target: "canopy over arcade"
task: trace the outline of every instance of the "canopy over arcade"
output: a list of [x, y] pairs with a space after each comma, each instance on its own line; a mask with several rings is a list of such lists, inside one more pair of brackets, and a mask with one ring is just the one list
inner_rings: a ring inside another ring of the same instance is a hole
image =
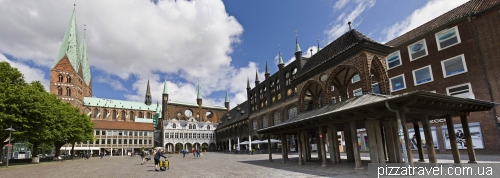
[[[429, 129], [429, 119], [440, 118], [445, 118], [449, 129], [450, 142], [456, 141], [453, 126], [452, 117], [459, 116], [464, 127], [465, 137], [470, 139], [470, 134], [467, 123], [467, 116], [470, 112], [487, 111], [494, 107], [495, 103], [472, 99], [456, 97], [424, 91], [416, 91], [398, 95], [381, 95], [369, 93], [361, 96], [353, 97], [338, 103], [328, 105], [302, 113], [293, 118], [274, 126], [256, 131], [260, 134], [279, 135], [296, 135], [299, 140], [299, 164], [301, 164], [303, 156], [310, 160], [310, 151], [307, 147], [308, 137], [315, 135], [320, 144], [318, 151], [319, 157], [323, 159], [323, 166], [327, 162], [323, 144], [325, 138], [323, 134], [328, 131], [328, 141], [332, 143], [330, 138], [335, 139], [338, 131], [343, 130], [346, 135], [346, 150], [349, 161], [355, 162], [357, 168], [362, 168], [356, 141], [357, 140], [356, 129], [366, 128], [370, 143], [370, 157], [372, 163], [384, 163], [387, 155], [389, 162], [402, 162], [401, 153], [399, 145], [398, 131], [402, 129], [407, 148], [402, 150], [407, 156], [411, 165], [413, 162], [408, 133], [407, 123], [414, 123], [416, 135], [420, 138], [418, 122], [422, 122], [426, 140], [431, 140], [429, 144], [433, 144]], [[434, 147], [429, 145], [427, 151], [429, 155], [429, 162], [436, 163]], [[460, 156], [457, 148], [453, 148], [456, 144], [451, 143], [455, 162], [460, 164]], [[475, 162], [475, 154], [472, 147], [468, 148], [470, 162]], [[337, 162], [335, 157], [340, 154], [331, 153], [331, 162]], [[420, 161], [423, 161], [423, 149], [419, 149]]]

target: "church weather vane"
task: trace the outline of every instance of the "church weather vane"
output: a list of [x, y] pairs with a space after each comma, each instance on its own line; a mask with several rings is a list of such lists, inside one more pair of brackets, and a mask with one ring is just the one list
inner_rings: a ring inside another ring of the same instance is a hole
[[348, 21], [349, 30], [351, 30], [351, 21]]

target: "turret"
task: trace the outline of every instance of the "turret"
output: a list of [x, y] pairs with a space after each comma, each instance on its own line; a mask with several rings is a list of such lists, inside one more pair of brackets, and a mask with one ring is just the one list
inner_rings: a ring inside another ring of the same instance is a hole
[[270, 73], [268, 68], [268, 64], [266, 60], [265, 73], [265, 77], [266, 81], [270, 76]]
[[230, 105], [228, 94], [228, 92], [226, 89], [225, 102], [225, 106], [227, 109], [227, 111], [229, 111]]
[[144, 103], [149, 106], [149, 104], [150, 106], [152, 102], [151, 98], [152, 100], [150, 89], [150, 83], [148, 78], [147, 87], [147, 88], [145, 96], [145, 101]]
[[298, 61], [297, 71], [301, 71], [300, 70], [303, 65], [302, 56], [302, 52], [298, 43], [298, 39], [296, 34], [296, 39], [295, 54], [295, 60]]
[[162, 120], [166, 120], [169, 119], [167, 113], [167, 108], [169, 97], [167, 85], [167, 81], [165, 78], [164, 85], [162, 96]]
[[258, 76], [258, 71], [256, 70], [255, 84], [256, 88], [258, 86], [260, 82]]

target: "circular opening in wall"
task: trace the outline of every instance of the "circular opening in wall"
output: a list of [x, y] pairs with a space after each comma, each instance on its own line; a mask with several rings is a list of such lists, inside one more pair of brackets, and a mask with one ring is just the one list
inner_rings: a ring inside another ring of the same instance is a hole
[[209, 112], [206, 112], [206, 117], [208, 118], [212, 118], [213, 117], [213, 113], [211, 111], [207, 111]]
[[186, 111], [185, 109], [185, 114], [187, 117], [191, 117], [192, 115], [192, 111], [188, 109]]

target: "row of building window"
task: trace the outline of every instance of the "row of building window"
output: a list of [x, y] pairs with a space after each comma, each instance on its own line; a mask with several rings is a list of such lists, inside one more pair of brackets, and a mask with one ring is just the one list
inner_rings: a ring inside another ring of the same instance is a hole
[[[57, 90], [58, 96], [62, 96], [63, 95], [62, 91], [62, 87], [60, 86], [58, 86]], [[70, 87], [66, 87], [66, 96], [71, 96], [71, 91]]]
[[[443, 73], [444, 78], [445, 78], [460, 74], [467, 72], [467, 69], [465, 61], [464, 54], [457, 56], [441, 61], [441, 65]], [[434, 78], [432, 72], [431, 65], [429, 65], [412, 71], [414, 84], [415, 86], [427, 83], [434, 81]], [[405, 78], [403, 74], [390, 78], [390, 87], [392, 92], [398, 91], [406, 88], [406, 84]]]
[[[128, 115], [127, 114], [125, 111], [121, 111], [120, 116], [121, 120], [124, 120], [130, 117], [131, 120], [135, 119], [135, 115], [134, 111], [130, 111]], [[111, 116], [113, 120], [116, 120], [118, 117], [118, 113], [116, 110], [112, 110], [111, 112]], [[94, 107], [93, 118], [99, 118], [100, 114], [101, 115], [98, 109]], [[107, 109], [104, 109], [103, 112], [103, 117], [106, 118], [108, 117], [108, 113], [109, 114]], [[144, 118], [144, 114], [142, 112], [138, 112], [138, 118]], [[148, 112], [146, 114], [146, 118], [152, 118], [152, 113]]]
[[[435, 34], [436, 44], [437, 42], [438, 51], [442, 50], [461, 43], [459, 32], [457, 26], [444, 30]], [[410, 61], [413, 61], [419, 59], [428, 55], [426, 40], [423, 39], [419, 41], [408, 46], [409, 57]], [[395, 52], [388, 55], [386, 59], [387, 63], [387, 68], [390, 69], [400, 66], [402, 63], [400, 52], [399, 50]]]
[[129, 144], [130, 145], [145, 145], [149, 144], [150, 145], [152, 144], [152, 140], [150, 139], [113, 139], [95, 139], [94, 145], [95, 144], [106, 144], [125, 145]]
[[112, 130], [114, 131], [106, 130], [95, 130], [95, 135], [98, 136], [100, 135], [105, 136], [143, 136], [147, 137], [149, 136], [153, 136], [153, 132], [141, 131], [120, 131]]
[[[63, 82], [63, 77], [60, 73], [60, 75], [58, 75], [58, 82]], [[68, 76], [66, 76], [66, 83], [71, 83], [71, 78], [68, 74]]]
[[209, 139], [214, 139], [215, 137], [215, 135], [211, 133], [185, 133], [171, 132], [167, 132], [164, 134], [164, 138], [192, 138]]

